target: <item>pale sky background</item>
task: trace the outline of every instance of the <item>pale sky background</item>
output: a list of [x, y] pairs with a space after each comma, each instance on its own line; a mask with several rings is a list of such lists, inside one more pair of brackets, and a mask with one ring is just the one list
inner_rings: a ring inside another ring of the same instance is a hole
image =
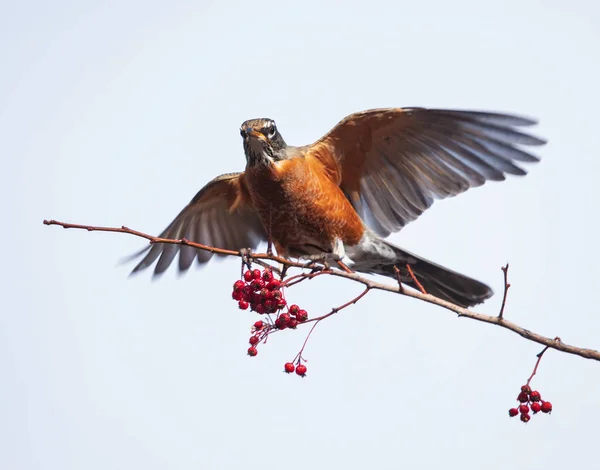
[[[498, 295], [476, 310], [493, 315], [499, 310], [502, 286], [501, 266], [509, 260], [512, 285], [505, 316], [525, 327], [583, 347], [600, 348], [598, 214], [600, 74], [600, 7], [593, 1], [299, 2], [292, 8], [281, 2], [56, 1], [1, 2], [0, 16], [0, 132], [3, 269], [0, 326], [0, 469], [365, 469], [599, 469], [600, 363], [550, 351], [532, 385], [554, 404], [554, 414], [535, 416], [527, 426], [506, 415], [542, 348], [503, 329], [456, 317], [451, 312], [407, 298], [377, 292], [319, 326], [305, 351], [309, 375], [304, 380], [282, 373], [283, 364], [295, 356], [308, 330], [276, 334], [253, 360], [245, 355], [250, 326], [259, 316], [238, 310], [229, 295], [240, 268], [237, 261], [227, 260], [179, 278], [173, 270], [156, 283], [147, 273], [129, 280], [118, 260], [145, 245], [143, 241], [126, 235], [69, 231], [41, 225], [44, 218], [160, 232], [203, 185], [218, 174], [242, 169], [245, 163], [238, 127], [246, 118], [273, 117], [289, 144], [312, 143], [348, 113], [375, 107], [400, 106], [446, 107], [506, 111], [540, 118], [536, 133], [550, 140], [527, 177], [489, 184], [438, 204], [391, 240], [407, 249], [491, 284]], [[314, 316], [348, 300], [360, 287], [328, 278], [287, 293]]]

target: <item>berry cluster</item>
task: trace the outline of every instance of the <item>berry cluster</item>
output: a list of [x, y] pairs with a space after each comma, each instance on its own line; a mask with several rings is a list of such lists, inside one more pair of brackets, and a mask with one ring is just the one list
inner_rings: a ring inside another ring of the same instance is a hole
[[541, 394], [537, 391], [532, 391], [530, 385], [523, 385], [517, 399], [520, 404], [518, 408], [511, 408], [509, 411], [509, 416], [514, 417], [520, 414], [520, 418], [522, 422], [526, 423], [530, 421], [531, 417], [529, 413], [531, 409], [534, 415], [539, 412], [548, 413], [552, 412], [552, 404], [548, 401], [543, 401], [541, 398]]
[[281, 282], [273, 276], [272, 271], [266, 269], [262, 271], [258, 269], [246, 271], [243, 276], [244, 280], [237, 280], [233, 286], [232, 298], [237, 301], [240, 309], [245, 310], [249, 308], [253, 311], [260, 314], [272, 314], [282, 309], [286, 306], [286, 302], [282, 295], [281, 288]]
[[306, 376], [307, 368], [304, 364], [299, 363], [295, 366], [293, 362], [287, 362], [284, 366], [284, 372], [289, 374], [294, 372], [294, 370], [298, 376], [304, 377]]
[[[297, 305], [290, 305], [286, 312], [287, 303], [283, 294], [284, 283], [274, 277], [273, 272], [269, 269], [249, 269], [243, 273], [243, 279], [237, 280], [233, 286], [232, 298], [238, 303], [238, 307], [242, 310], [250, 310], [264, 316], [264, 320], [256, 321], [252, 328], [252, 335], [249, 340], [250, 346], [247, 353], [251, 358], [258, 354], [257, 344], [265, 341], [268, 335], [274, 330], [295, 329], [299, 324], [308, 321], [308, 313]], [[296, 366], [292, 364], [292, 370], [288, 371], [287, 363], [285, 369], [287, 373], [295, 370], [298, 375], [304, 376], [306, 372], [306, 366], [300, 364]]]

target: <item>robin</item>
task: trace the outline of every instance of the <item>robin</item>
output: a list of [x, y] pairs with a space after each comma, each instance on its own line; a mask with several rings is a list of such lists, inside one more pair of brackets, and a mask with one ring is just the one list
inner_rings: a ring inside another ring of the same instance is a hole
[[[355, 271], [397, 278], [395, 267], [399, 268], [402, 282], [412, 287], [422, 286], [428, 293], [465, 307], [479, 304], [494, 294], [487, 285], [422, 258], [383, 239], [391, 233], [398, 231], [425, 211], [435, 200], [453, 196], [489, 181], [503, 181], [508, 174], [525, 176], [526, 172], [514, 162], [535, 163], [540, 159], [521, 147], [543, 145], [545, 141], [516, 129], [535, 124], [534, 120], [509, 114], [445, 109], [389, 108], [368, 110], [349, 115], [313, 144], [299, 147], [287, 145], [273, 120], [266, 118], [246, 120], [240, 128], [246, 159], [245, 171], [218, 176], [203, 187], [160, 236], [175, 239], [185, 238], [191, 241], [226, 249], [256, 248], [260, 242], [271, 240], [279, 256], [341, 264]], [[213, 254], [189, 246], [157, 244], [140, 251], [139, 255], [149, 250], [132, 272], [149, 268], [158, 258], [154, 271], [157, 276], [166, 270], [179, 252], [179, 271], [186, 272], [195, 259], [203, 266]]]

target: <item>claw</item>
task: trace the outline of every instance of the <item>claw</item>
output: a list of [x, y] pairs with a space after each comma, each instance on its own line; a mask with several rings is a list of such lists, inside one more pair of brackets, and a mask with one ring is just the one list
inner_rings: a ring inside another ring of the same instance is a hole
[[312, 269], [313, 272], [315, 272], [323, 270], [327, 270], [331, 269], [327, 261], [323, 258], [324, 259], [312, 259], [308, 261], [304, 264], [303, 269]]

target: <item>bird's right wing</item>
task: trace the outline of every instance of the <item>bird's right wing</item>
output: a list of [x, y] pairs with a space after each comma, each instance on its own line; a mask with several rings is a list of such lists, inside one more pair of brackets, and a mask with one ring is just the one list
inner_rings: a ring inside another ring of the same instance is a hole
[[309, 147], [308, 153], [320, 159], [328, 170], [339, 177], [341, 187], [365, 222], [382, 236], [398, 231], [432, 205], [435, 199], [451, 197], [491, 180], [502, 181], [507, 174], [523, 175], [527, 172], [516, 163], [532, 163], [540, 159], [521, 147], [542, 145], [545, 141], [523, 132], [518, 128], [535, 124], [536, 120], [512, 115], [486, 112], [414, 108], [390, 108], [369, 110], [347, 116], [326, 135]]
[[[204, 186], [164, 231], [160, 234], [159, 238], [184, 239], [222, 249], [237, 250], [245, 248], [256, 248], [260, 242], [267, 238], [263, 224], [247, 196], [247, 189], [245, 185], [244, 173], [231, 173], [219, 176]], [[136, 257], [146, 253], [144, 257], [133, 270], [132, 274], [148, 268], [158, 259], [153, 275], [162, 274], [169, 266], [179, 251], [179, 271], [188, 271], [195, 257], [200, 264], [206, 264], [212, 257], [212, 253], [185, 245], [171, 244], [154, 244], [132, 256]]]

